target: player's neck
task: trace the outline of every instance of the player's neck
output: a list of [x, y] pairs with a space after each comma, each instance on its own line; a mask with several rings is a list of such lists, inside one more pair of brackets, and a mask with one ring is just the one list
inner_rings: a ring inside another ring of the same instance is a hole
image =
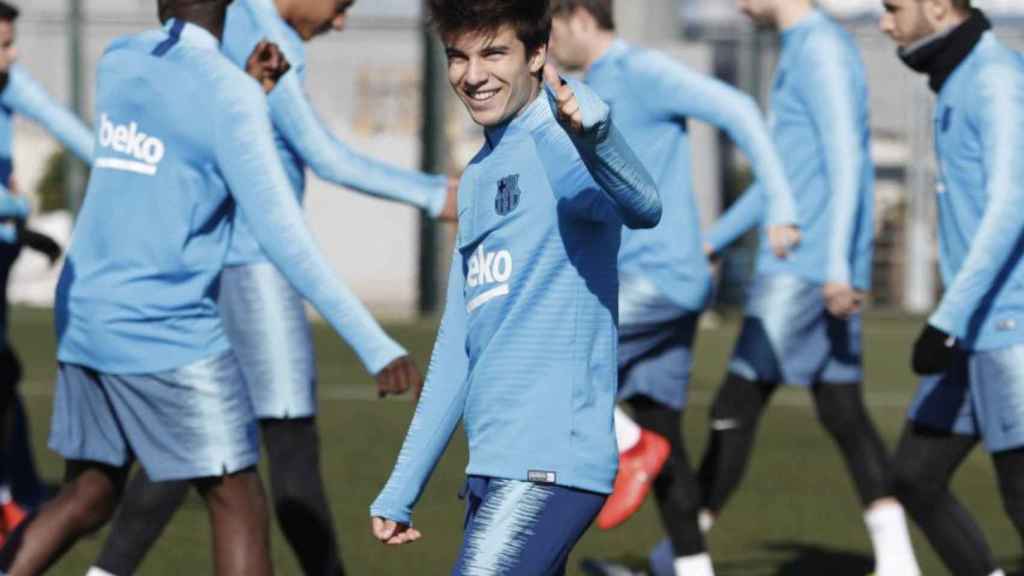
[[780, 2], [776, 9], [775, 18], [776, 26], [779, 31], [785, 31], [797, 25], [812, 13], [814, 9], [810, 2], [805, 0], [793, 1]]
[[589, 48], [586, 62], [582, 70], [589, 71], [592, 66], [605, 55], [615, 42], [616, 36], [614, 31], [600, 30], [594, 34], [594, 35], [588, 47]]
[[222, 40], [226, 11], [226, 5], [218, 3], [199, 3], [197, 4], [187, 4], [170, 9], [160, 16], [162, 20], [173, 18], [197, 26], [206, 30], [219, 40]]

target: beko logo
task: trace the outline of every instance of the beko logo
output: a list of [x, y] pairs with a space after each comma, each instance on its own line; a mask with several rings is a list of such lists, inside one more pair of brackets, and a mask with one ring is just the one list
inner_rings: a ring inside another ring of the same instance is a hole
[[466, 282], [469, 288], [486, 287], [490, 285], [494, 285], [470, 300], [467, 306], [469, 312], [473, 311], [489, 301], [509, 294], [509, 282], [513, 271], [513, 261], [511, 253], [507, 250], [502, 250], [494, 252], [487, 252], [482, 243], [479, 248], [472, 254], [468, 262], [468, 268]]
[[159, 163], [165, 155], [165, 145], [160, 139], [151, 136], [140, 130], [137, 122], [131, 122], [126, 125], [113, 123], [104, 112], [101, 116], [99, 142], [103, 151], [110, 150], [129, 156], [131, 159], [107, 156], [98, 158], [95, 163], [96, 167], [132, 172], [151, 176], [156, 174]]

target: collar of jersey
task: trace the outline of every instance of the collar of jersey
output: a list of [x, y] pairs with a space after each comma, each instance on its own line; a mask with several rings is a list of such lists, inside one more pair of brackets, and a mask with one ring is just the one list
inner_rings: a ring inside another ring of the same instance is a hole
[[629, 44], [620, 38], [616, 38], [606, 51], [597, 59], [595, 60], [586, 74], [588, 80], [593, 74], [600, 74], [603, 69], [623, 57], [629, 51]]
[[[212, 33], [201, 27], [187, 22], [186, 21], [179, 38], [180, 43], [198, 48], [219, 51], [220, 47], [220, 42]], [[169, 33], [176, 19], [172, 18], [167, 21], [164, 25], [163, 29]]]
[[485, 135], [488, 143], [493, 149], [503, 139], [527, 136], [553, 118], [551, 98], [546, 86], [542, 86], [540, 94], [533, 101], [522, 108], [518, 114], [503, 124], [485, 129]]
[[818, 10], [812, 9], [808, 14], [792, 26], [781, 33], [782, 39], [796, 35], [803, 31], [812, 27], [822, 21], [826, 17]]

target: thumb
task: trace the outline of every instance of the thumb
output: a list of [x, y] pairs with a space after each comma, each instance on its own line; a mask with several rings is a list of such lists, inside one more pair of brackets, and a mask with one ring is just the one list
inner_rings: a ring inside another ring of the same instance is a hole
[[377, 538], [381, 540], [387, 540], [393, 537], [397, 528], [397, 524], [393, 521], [377, 517], [373, 518], [373, 529]]
[[545, 84], [546, 84], [557, 94], [563, 85], [562, 79], [553, 65], [547, 62], [544, 67], [543, 75]]

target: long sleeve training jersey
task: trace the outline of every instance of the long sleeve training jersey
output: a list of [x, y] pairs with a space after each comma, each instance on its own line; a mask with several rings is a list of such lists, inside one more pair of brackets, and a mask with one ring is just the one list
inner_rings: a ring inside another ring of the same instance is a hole
[[766, 224], [796, 224], [795, 205], [785, 174], [757, 105], [750, 97], [717, 80], [695, 72], [657, 52], [639, 49], [619, 40], [589, 68], [584, 81], [613, 109], [615, 123], [657, 182], [663, 204], [663, 218], [658, 227], [648, 230], [624, 230], [620, 255], [620, 326], [668, 321], [684, 313], [701, 311], [709, 300], [711, 279], [704, 251], [697, 204], [693, 188], [688, 120], [696, 119], [725, 130], [751, 161], [756, 175], [773, 200]]
[[1024, 223], [1021, 213], [1024, 202], [1024, 57], [1001, 44], [991, 32], [986, 32], [975, 48], [942, 86], [935, 109], [935, 144], [940, 168], [937, 200], [939, 213], [940, 271], [947, 290], [929, 322], [961, 339], [967, 349], [990, 350], [1024, 343]]
[[221, 55], [218, 40], [204, 29], [172, 18], [164, 28], [114, 40], [98, 65], [96, 111], [100, 127], [97, 137], [97, 157], [57, 292], [58, 359], [114, 374], [152, 373], [176, 368], [228, 350], [216, 302], [218, 279], [227, 259], [236, 206], [252, 225], [251, 230], [270, 260], [346, 341], [352, 342], [365, 365], [378, 370], [403, 350], [383, 334], [363, 307], [329, 269], [309, 233], [276, 149], [266, 100], [258, 84]]
[[543, 93], [503, 126], [487, 129], [486, 144], [464, 172], [459, 193], [459, 233], [452, 261], [446, 307], [422, 397], [392, 475], [371, 509], [372, 515], [409, 523], [412, 509], [460, 419], [469, 439], [468, 474], [554, 484], [598, 492], [610, 492], [618, 460], [611, 418], [617, 389], [617, 256], [622, 226], [653, 227], [661, 217], [661, 204], [653, 180], [609, 120], [608, 107], [582, 84], [571, 82], [584, 115], [585, 137], [572, 139], [555, 119], [552, 99]]
[[[777, 259], [763, 236], [756, 270], [761, 273], [794, 275], [817, 283], [834, 282], [869, 290], [873, 242], [874, 168], [871, 157], [867, 83], [863, 63], [853, 39], [836, 23], [819, 12], [815, 11], [782, 34], [782, 49], [772, 88], [770, 121], [773, 138], [795, 197], [802, 241], [787, 259]], [[746, 192], [708, 233], [708, 242], [718, 252], [761, 220], [765, 205], [765, 192], [759, 184]]]

